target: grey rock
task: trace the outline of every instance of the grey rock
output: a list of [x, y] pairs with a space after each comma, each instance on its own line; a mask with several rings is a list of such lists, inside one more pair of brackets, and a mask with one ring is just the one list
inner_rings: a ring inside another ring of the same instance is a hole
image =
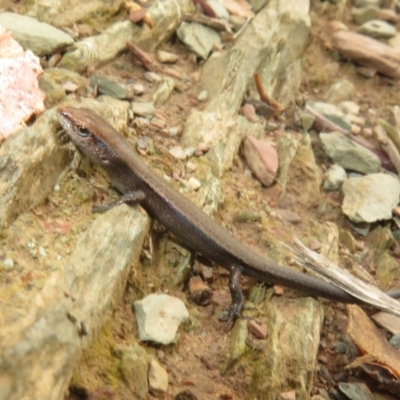
[[189, 315], [184, 303], [180, 299], [164, 294], [151, 294], [145, 298], [134, 303], [135, 310], [136, 314], [140, 340], [145, 341], [150, 341], [166, 345], [177, 341], [177, 330], [180, 324], [188, 319]]
[[26, 49], [30, 49], [34, 53], [39, 56], [55, 53], [74, 43], [74, 41], [71, 36], [60, 30], [46, 23], [41, 22], [31, 17], [9, 12], [0, 13], [0, 25], [13, 33], [13, 37]]
[[357, 67], [357, 73], [362, 76], [368, 79], [370, 79], [374, 77], [376, 75], [377, 71], [371, 68], [365, 67], [359, 66], [361, 67]]
[[149, 386], [148, 379], [149, 361], [149, 357], [144, 349], [143, 349], [136, 343], [125, 349], [118, 349], [117, 351], [120, 355], [121, 360], [120, 367], [121, 374], [130, 390], [135, 394], [135, 398], [146, 400], [148, 398]]
[[358, 30], [359, 33], [368, 36], [375, 38], [382, 39], [387, 39], [391, 38], [395, 36], [397, 32], [395, 27], [387, 22], [379, 20], [373, 20], [368, 22], [367, 22], [360, 26]]
[[394, 348], [398, 350], [400, 350], [400, 333], [395, 335], [389, 340], [389, 344]]
[[371, 223], [380, 220], [389, 220], [392, 216], [392, 210], [399, 203], [400, 189], [400, 183], [398, 179], [391, 175], [380, 173], [367, 175], [361, 178], [355, 178], [347, 179], [343, 184], [342, 189], [344, 196], [342, 207], [344, 214], [348, 216], [351, 221], [358, 222], [367, 222]]
[[94, 74], [91, 77], [89, 81], [89, 85], [94, 88], [96, 86], [97, 86], [99, 93], [118, 99], [125, 99], [129, 96], [129, 92], [126, 86], [119, 84], [119, 83], [102, 76]]
[[158, 86], [152, 97], [153, 102], [157, 105], [161, 105], [166, 103], [170, 97], [174, 89], [175, 85], [174, 81], [173, 79], [168, 77], [164, 77]]
[[199, 58], [207, 59], [214, 46], [215, 45], [221, 42], [220, 38], [217, 32], [212, 29], [205, 26], [201, 24], [194, 22], [192, 23], [182, 22], [176, 32], [178, 37], [185, 45], [188, 49], [196, 54]]
[[324, 96], [324, 100], [329, 103], [338, 104], [343, 101], [349, 100], [353, 96], [355, 92], [355, 87], [353, 83], [346, 79], [341, 79], [333, 84], [328, 90]]
[[250, 4], [253, 12], [256, 13], [259, 11], [267, 4], [268, 0], [250, 0]]
[[350, 132], [351, 128], [351, 123], [345, 115], [340, 109], [340, 108], [332, 104], [321, 102], [307, 102], [307, 107], [309, 107], [326, 118], [346, 131]]
[[167, 392], [168, 388], [168, 373], [157, 361], [153, 359], [150, 363], [149, 373], [148, 375], [150, 391], [151, 391], [155, 394], [162, 392]]
[[339, 384], [339, 388], [341, 392], [345, 394], [347, 398], [354, 400], [373, 400], [376, 398], [375, 397], [364, 383], [358, 382], [350, 383], [340, 382]]
[[303, 113], [305, 112], [301, 113], [299, 117], [300, 119], [301, 124], [304, 130], [307, 131], [311, 129], [315, 121], [315, 117], [312, 115], [308, 113]]
[[334, 191], [340, 189], [343, 183], [347, 178], [346, 171], [340, 165], [334, 164], [328, 169], [327, 174], [327, 178], [324, 182], [323, 187], [326, 191]]
[[216, 0], [206, 0], [206, 2], [212, 9], [215, 13], [217, 18], [222, 19], [228, 20], [229, 18], [229, 14], [225, 6], [220, 1]]
[[146, 118], [150, 118], [154, 116], [155, 112], [155, 108], [153, 104], [151, 103], [132, 102], [131, 105], [131, 109], [135, 115], [141, 116]]
[[366, 6], [368, 7], [358, 8], [354, 8], [351, 13], [354, 20], [358, 25], [361, 25], [369, 21], [376, 19], [378, 11], [378, 8], [374, 6]]
[[353, 7], [354, 6], [360, 8], [371, 6], [380, 7], [382, 0], [352, 0]]
[[381, 166], [381, 161], [376, 155], [364, 147], [352, 141], [340, 133], [336, 132], [330, 133], [321, 133], [320, 138], [324, 151], [332, 160], [343, 168], [366, 174], [378, 172]]

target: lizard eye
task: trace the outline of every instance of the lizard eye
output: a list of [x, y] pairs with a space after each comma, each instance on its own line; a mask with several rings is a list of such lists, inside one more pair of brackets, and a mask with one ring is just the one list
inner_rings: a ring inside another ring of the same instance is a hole
[[84, 126], [80, 125], [76, 127], [77, 131], [80, 136], [85, 138], [89, 136], [90, 135], [90, 131]]

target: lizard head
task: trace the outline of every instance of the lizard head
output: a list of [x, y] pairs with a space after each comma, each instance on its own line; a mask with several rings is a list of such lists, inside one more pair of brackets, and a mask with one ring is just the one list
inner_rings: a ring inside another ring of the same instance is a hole
[[57, 109], [57, 114], [60, 124], [76, 146], [88, 157], [94, 162], [100, 165], [106, 166], [118, 157], [112, 147], [112, 140], [121, 137], [110, 124], [92, 110], [85, 108], [77, 108], [65, 106]]

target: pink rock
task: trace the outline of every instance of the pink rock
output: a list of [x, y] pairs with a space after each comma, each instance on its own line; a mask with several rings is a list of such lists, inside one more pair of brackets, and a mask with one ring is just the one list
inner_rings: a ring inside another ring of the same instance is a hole
[[258, 118], [253, 105], [248, 103], [246, 103], [241, 109], [242, 114], [251, 122], [254, 123], [258, 121]]
[[268, 187], [275, 181], [278, 171], [279, 165], [278, 154], [274, 144], [268, 141], [259, 140], [251, 136], [247, 135], [244, 140], [243, 145], [244, 143], [243, 149], [245, 158], [251, 170], [257, 178], [263, 185]]
[[39, 87], [37, 77], [43, 72], [38, 57], [33, 54], [29, 49], [25, 53], [22, 48], [12, 39], [11, 34], [0, 27], [0, 131], [0, 141], [25, 126], [24, 121], [26, 121], [34, 114], [40, 113], [44, 111], [44, 101], [45, 96]]

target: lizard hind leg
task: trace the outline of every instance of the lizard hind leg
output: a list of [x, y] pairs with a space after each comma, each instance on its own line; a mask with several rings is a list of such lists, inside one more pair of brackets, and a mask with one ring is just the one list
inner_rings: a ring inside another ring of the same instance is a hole
[[237, 318], [243, 318], [242, 313], [243, 309], [245, 308], [244, 303], [244, 297], [240, 285], [240, 279], [242, 274], [242, 270], [240, 267], [232, 265], [230, 269], [229, 285], [229, 289], [231, 294], [231, 303], [225, 315], [220, 318], [220, 321], [226, 321], [224, 328], [225, 331], [229, 330], [233, 325]]
[[117, 206], [123, 203], [128, 203], [126, 204], [132, 205], [145, 199], [145, 193], [141, 190], [137, 190], [126, 193], [122, 196], [116, 200], [110, 203], [106, 204], [95, 204], [92, 208], [94, 212], [98, 212], [100, 213], [105, 212], [116, 206]]

